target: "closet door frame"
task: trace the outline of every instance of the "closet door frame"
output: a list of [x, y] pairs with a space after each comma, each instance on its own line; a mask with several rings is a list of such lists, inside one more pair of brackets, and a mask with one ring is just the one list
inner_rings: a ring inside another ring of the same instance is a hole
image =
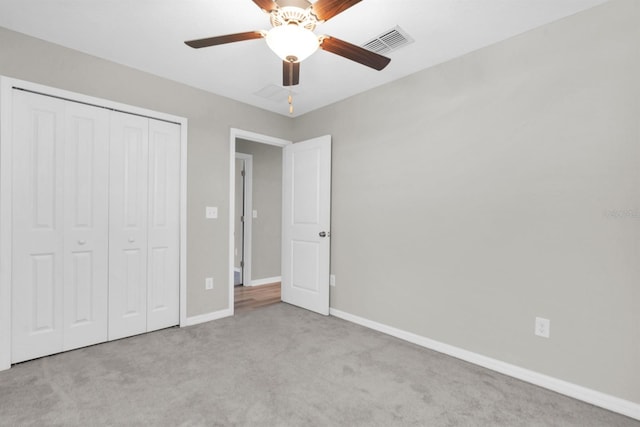
[[12, 273], [11, 269], [12, 263], [12, 163], [11, 140], [13, 132], [12, 127], [12, 97], [13, 90], [19, 89], [104, 108], [178, 124], [180, 125], [180, 253], [179, 266], [180, 270], [179, 285], [180, 300], [179, 305], [179, 326], [187, 326], [186, 307], [186, 264], [187, 256], [186, 243], [187, 147], [187, 119], [177, 116], [115, 102], [8, 77], [0, 76], [0, 371], [9, 369], [11, 365], [11, 338], [12, 300], [11, 289]]

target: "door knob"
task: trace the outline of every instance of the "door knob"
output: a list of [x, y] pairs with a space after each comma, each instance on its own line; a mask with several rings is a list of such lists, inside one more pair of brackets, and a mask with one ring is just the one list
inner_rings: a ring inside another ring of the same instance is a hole
[[78, 243], [79, 245], [83, 245], [87, 242], [84, 240], [78, 240], [77, 244]]
[[319, 234], [319, 236], [324, 238], [325, 237], [330, 236], [330, 232], [321, 231]]

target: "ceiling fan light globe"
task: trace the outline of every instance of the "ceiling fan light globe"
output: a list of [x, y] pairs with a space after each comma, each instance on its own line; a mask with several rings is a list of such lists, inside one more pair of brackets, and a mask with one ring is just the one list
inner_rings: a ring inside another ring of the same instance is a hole
[[319, 41], [317, 36], [311, 31], [297, 25], [283, 25], [272, 28], [267, 34], [266, 39], [267, 44], [274, 52], [278, 56], [285, 61], [300, 62], [312, 55], [319, 48]]

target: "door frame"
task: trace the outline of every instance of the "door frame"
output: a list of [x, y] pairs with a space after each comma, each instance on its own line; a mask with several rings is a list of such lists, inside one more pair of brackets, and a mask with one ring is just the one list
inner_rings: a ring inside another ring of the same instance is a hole
[[12, 110], [12, 90], [21, 89], [66, 100], [160, 120], [177, 124], [181, 126], [180, 143], [180, 250], [179, 307], [181, 327], [187, 325], [186, 295], [187, 241], [187, 132], [188, 122], [186, 118], [77, 93], [0, 75], [0, 371], [11, 368], [11, 320], [12, 298], [11, 294], [12, 262], [12, 166], [11, 162]]
[[234, 220], [235, 216], [235, 170], [236, 148], [236, 139], [243, 139], [248, 141], [270, 145], [282, 148], [293, 143], [292, 141], [280, 138], [257, 133], [236, 128], [230, 128], [229, 158], [230, 176], [229, 183], [229, 237], [229, 274], [228, 281], [229, 291], [228, 302], [230, 314], [234, 315], [234, 305], [235, 301], [234, 294], [234, 249], [235, 245], [234, 232], [235, 224]]
[[[236, 159], [240, 159], [244, 161], [245, 173], [243, 186], [244, 208], [244, 213], [245, 219], [242, 226], [243, 232], [243, 238], [242, 259], [245, 264], [241, 267], [242, 281], [244, 286], [251, 286], [252, 255], [252, 213], [253, 209], [252, 202], [253, 191], [252, 187], [253, 179], [253, 156], [249, 154], [241, 153], [236, 152]], [[235, 221], [237, 217], [233, 215], [234, 227], [235, 229]], [[235, 277], [234, 279], [234, 287], [235, 285]], [[247, 222], [247, 215], [249, 219]], [[234, 254], [235, 256], [235, 247]]]

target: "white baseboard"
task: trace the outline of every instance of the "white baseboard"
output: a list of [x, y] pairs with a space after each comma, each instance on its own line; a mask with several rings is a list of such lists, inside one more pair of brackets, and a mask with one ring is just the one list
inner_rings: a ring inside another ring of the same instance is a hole
[[266, 278], [263, 279], [251, 280], [250, 285], [244, 284], [244, 286], [258, 286], [275, 283], [277, 282], [281, 282], [282, 279], [280, 275], [276, 277]]
[[539, 373], [453, 346], [370, 320], [335, 309], [330, 308], [330, 315], [395, 337], [432, 350], [463, 360], [524, 381], [559, 393], [603, 408], [635, 419], [640, 420], [640, 404], [629, 401]]
[[195, 325], [219, 319], [227, 317], [233, 316], [234, 312], [233, 309], [225, 309], [214, 312], [204, 314], [190, 317], [187, 317], [185, 323], [180, 325], [182, 327]]

